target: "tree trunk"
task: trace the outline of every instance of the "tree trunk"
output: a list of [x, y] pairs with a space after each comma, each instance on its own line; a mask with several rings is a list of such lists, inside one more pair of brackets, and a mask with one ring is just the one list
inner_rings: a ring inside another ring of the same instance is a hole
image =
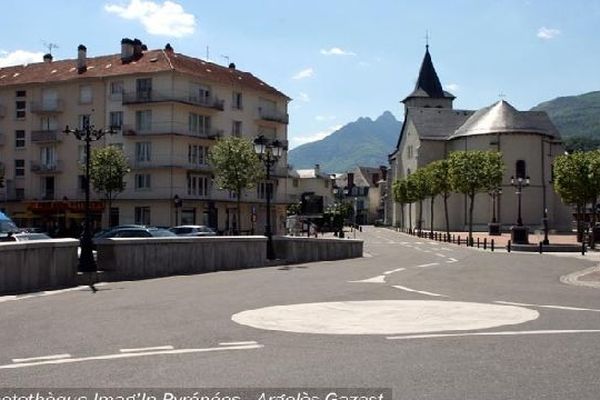
[[419, 200], [419, 212], [417, 224], [419, 232], [423, 231], [422, 230], [422, 216], [423, 200]]
[[107, 199], [107, 206], [108, 208], [107, 213], [108, 211], [107, 217], [108, 227], [110, 228], [113, 226], [111, 218], [112, 199], [112, 196], [108, 196]]
[[473, 220], [474, 200], [475, 194], [473, 193], [474, 194], [469, 194], [470, 201], [469, 212], [469, 222], [468, 220], [469, 228], [469, 232], [468, 237], [470, 246], [473, 242], [472, 229], [473, 224]]
[[409, 217], [409, 231], [412, 230], [412, 203], [409, 203], [409, 211], [408, 209]]
[[583, 241], [583, 235], [581, 219], [581, 204], [577, 204], [576, 209], [576, 215], [577, 235], [577, 241], [579, 241], [579, 242]]
[[597, 198], [593, 198], [592, 201], [592, 212], [591, 219], [590, 240], [590, 248], [592, 249], [596, 248], [595, 247], [594, 228], [596, 224], [596, 214]]
[[445, 214], [446, 230], [447, 236], [449, 239], [450, 235], [449, 216], [448, 210], [448, 206], [447, 202], [448, 196], [447, 194], [444, 194], [444, 206]]
[[430, 200], [430, 220], [431, 218], [430, 225], [430, 231], [431, 235], [433, 235], [434, 227], [434, 204], [435, 196], [432, 196]]
[[241, 189], [237, 194], [237, 200], [236, 202], [237, 208], [236, 212], [237, 216], [237, 221], [236, 228], [234, 232], [234, 234], [238, 235], [241, 230]]
[[401, 216], [400, 225], [403, 230], [404, 228], [404, 204], [401, 204], [400, 206]]

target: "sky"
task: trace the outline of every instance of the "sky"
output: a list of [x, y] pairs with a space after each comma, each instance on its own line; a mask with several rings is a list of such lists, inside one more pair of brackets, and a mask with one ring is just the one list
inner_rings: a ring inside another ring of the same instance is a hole
[[4, 9], [0, 16], [0, 67], [39, 61], [52, 43], [54, 59], [75, 58], [77, 45], [85, 44], [89, 56], [119, 53], [121, 38], [139, 38], [150, 48], [162, 48], [169, 42], [177, 52], [205, 59], [207, 55], [211, 61], [225, 65], [233, 61], [239, 69], [250, 72], [290, 96], [288, 136], [291, 147], [322, 138], [347, 123], [362, 117], [376, 118], [388, 109], [400, 120], [403, 116], [401, 100], [412, 91], [424, 53], [427, 35], [433, 61], [443, 86], [456, 96], [455, 108], [476, 109], [487, 106], [503, 98], [522, 111], [555, 97], [581, 94], [600, 89], [600, 1], [596, 0], [311, 0], [240, 0], [218, 1], [192, 0], [56, 0], [50, 1], [2, 0]]

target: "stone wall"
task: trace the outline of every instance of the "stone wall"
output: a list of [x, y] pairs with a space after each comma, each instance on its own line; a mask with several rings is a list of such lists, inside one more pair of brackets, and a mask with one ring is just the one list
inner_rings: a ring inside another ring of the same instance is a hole
[[48, 289], [54, 289], [71, 286], [75, 284], [78, 259], [77, 254], [78, 240], [70, 239], [51, 240], [24, 242], [0, 242], [0, 294], [12, 294], [30, 292]]
[[274, 249], [277, 258], [286, 260], [289, 264], [298, 263], [335, 260], [360, 257], [363, 256], [363, 240], [341, 239], [306, 238], [296, 237], [274, 237]]

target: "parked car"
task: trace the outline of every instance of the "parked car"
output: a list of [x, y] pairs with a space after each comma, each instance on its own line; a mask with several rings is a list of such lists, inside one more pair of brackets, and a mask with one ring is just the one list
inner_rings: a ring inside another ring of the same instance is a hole
[[207, 226], [203, 225], [181, 225], [183, 226], [178, 226], [170, 228], [169, 230], [178, 236], [192, 236], [196, 237], [203, 236], [215, 236], [216, 232], [211, 228]]
[[19, 231], [19, 228], [14, 223], [7, 215], [0, 211], [0, 232], [5, 233]]
[[110, 236], [113, 231], [124, 229], [141, 229], [148, 228], [144, 225], [128, 224], [130, 225], [124, 224], [126, 225], [120, 225], [108, 228], [100, 231], [93, 235], [93, 239], [97, 239], [107, 237], [112, 237]]
[[120, 228], [113, 229], [99, 237], [95, 237], [94, 240], [106, 238], [128, 238], [151, 237], [175, 237], [176, 235], [168, 230], [159, 228], [151, 227], [118, 227]]
[[41, 240], [51, 240], [51, 237], [43, 233], [35, 233], [22, 231], [20, 232], [11, 232], [4, 235], [0, 236], [0, 241], [5, 242], [19, 242]]

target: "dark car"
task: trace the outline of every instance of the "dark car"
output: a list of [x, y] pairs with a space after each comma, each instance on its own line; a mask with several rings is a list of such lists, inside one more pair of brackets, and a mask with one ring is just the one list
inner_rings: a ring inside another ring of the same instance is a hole
[[168, 229], [172, 232], [178, 236], [215, 236], [216, 232], [211, 228], [207, 226], [203, 225], [181, 225], [183, 226], [178, 226]]
[[5, 242], [19, 242], [41, 240], [52, 240], [51, 237], [43, 233], [36, 233], [28, 232], [22, 231], [24, 232], [9, 233], [5, 235], [4, 234], [0, 235], [0, 241]]
[[148, 227], [144, 225], [129, 224], [129, 225], [125, 224], [124, 225], [120, 225], [108, 228], [100, 231], [95, 234], [94, 233], [93, 239], [97, 239], [107, 237], [113, 237], [109, 235], [113, 232], [117, 230], [128, 229], [144, 229]]
[[99, 237], [95, 237], [94, 240], [108, 238], [125, 238], [158, 237], [175, 237], [175, 234], [165, 229], [150, 227], [122, 227], [111, 230]]

